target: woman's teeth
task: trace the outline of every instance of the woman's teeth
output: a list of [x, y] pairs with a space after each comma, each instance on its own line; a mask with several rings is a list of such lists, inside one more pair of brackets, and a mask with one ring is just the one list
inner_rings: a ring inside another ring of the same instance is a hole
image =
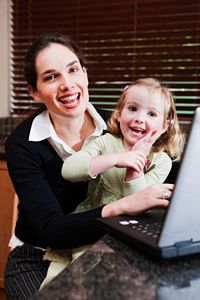
[[69, 96], [63, 96], [58, 99], [61, 103], [66, 104], [73, 104], [78, 101], [79, 94], [77, 92], [76, 94]]

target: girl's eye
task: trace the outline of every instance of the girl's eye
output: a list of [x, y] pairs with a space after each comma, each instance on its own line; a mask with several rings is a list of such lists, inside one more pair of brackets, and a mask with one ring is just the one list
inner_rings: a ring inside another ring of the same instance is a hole
[[155, 112], [150, 111], [149, 113], [148, 113], [150, 117], [156, 117], [157, 116]]
[[138, 109], [134, 106], [130, 106], [129, 108], [128, 106], [128, 110], [132, 112], [137, 110]]

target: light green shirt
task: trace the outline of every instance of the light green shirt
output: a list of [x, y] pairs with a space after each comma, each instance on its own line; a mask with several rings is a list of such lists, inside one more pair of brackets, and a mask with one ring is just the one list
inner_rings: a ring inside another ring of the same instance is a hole
[[88, 189], [88, 198], [79, 205], [77, 210], [81, 211], [99, 206], [100, 205], [107, 204], [122, 197], [132, 194], [154, 183], [163, 183], [167, 177], [172, 167], [172, 162], [170, 157], [165, 152], [153, 153], [147, 158], [151, 161], [151, 164], [148, 171], [136, 179], [126, 182], [124, 181], [126, 170], [126, 168], [118, 168], [114, 167], [100, 174], [96, 179], [92, 178], [89, 171], [89, 167], [92, 157], [103, 154], [115, 153], [124, 151], [122, 140], [108, 133], [95, 139], [84, 146], [81, 151], [74, 154], [66, 159], [63, 165], [62, 174], [65, 179], [73, 182], [91, 180]]

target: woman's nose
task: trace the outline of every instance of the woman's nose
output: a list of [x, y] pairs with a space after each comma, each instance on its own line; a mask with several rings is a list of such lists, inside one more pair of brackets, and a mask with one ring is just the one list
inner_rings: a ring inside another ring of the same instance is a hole
[[59, 88], [61, 90], [69, 89], [69, 90], [73, 88], [74, 84], [74, 83], [69, 77], [65, 75], [65, 76], [62, 77], [60, 81]]

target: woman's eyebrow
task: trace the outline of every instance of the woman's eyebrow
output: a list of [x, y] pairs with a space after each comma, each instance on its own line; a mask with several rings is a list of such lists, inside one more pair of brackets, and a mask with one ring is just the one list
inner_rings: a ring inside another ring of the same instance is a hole
[[[51, 73], [56, 71], [56, 69], [51, 69], [47, 70], [41, 73], [41, 76], [45, 76], [46, 75], [51, 74]], [[66, 66], [66, 68], [70, 67], [75, 64], [78, 63], [78, 60], [73, 60], [75, 61], [69, 62]]]
[[75, 60], [71, 62], [66, 65], [66, 67], [69, 67], [79, 62], [78, 60]]
[[54, 69], [49, 69], [51, 70], [47, 70], [41, 73], [41, 77], [42, 76], [50, 74], [56, 70]]

